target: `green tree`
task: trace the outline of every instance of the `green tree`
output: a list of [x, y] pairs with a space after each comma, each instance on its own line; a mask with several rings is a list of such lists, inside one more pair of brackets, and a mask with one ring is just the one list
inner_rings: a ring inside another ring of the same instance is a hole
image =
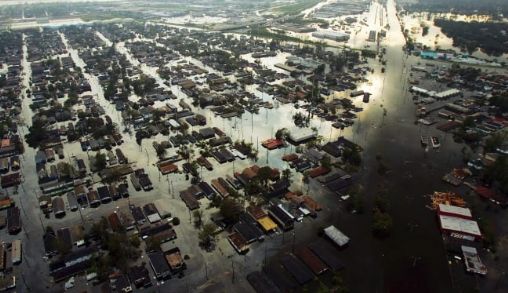
[[375, 210], [374, 208], [373, 216], [372, 231], [375, 236], [380, 238], [384, 238], [390, 235], [391, 230], [393, 224], [391, 216], [387, 213], [385, 213], [376, 208]]
[[106, 169], [107, 163], [106, 155], [100, 152], [98, 152], [95, 157], [95, 168], [99, 171]]
[[194, 222], [197, 228], [201, 227], [202, 223], [203, 212], [199, 209], [195, 210], [194, 209], [193, 214]]
[[351, 196], [352, 204], [352, 208], [359, 214], [363, 214], [365, 205], [364, 203], [363, 196], [361, 193], [357, 193]]
[[466, 128], [471, 128], [475, 126], [475, 119], [473, 117], [469, 116], [465, 118], [463, 123], [463, 127]]
[[264, 166], [259, 169], [257, 175], [258, 180], [265, 186], [268, 184], [268, 181], [271, 177], [272, 170], [271, 169], [269, 166]]
[[336, 293], [348, 293], [349, 291], [347, 288], [342, 276], [339, 272], [335, 272], [332, 279], [332, 284], [333, 288], [332, 291]]
[[342, 155], [344, 161], [354, 166], [358, 166], [360, 165], [362, 160], [361, 158], [360, 151], [356, 148], [345, 148]]
[[498, 111], [500, 114], [508, 112], [508, 93], [503, 94], [505, 95], [498, 95], [491, 98], [489, 102], [490, 104], [499, 108]]
[[219, 207], [221, 215], [223, 216], [226, 221], [231, 222], [236, 222], [241, 211], [241, 206], [233, 199], [228, 197], [228, 198], [223, 199]]
[[43, 142], [48, 138], [47, 128], [39, 121], [35, 120], [34, 122], [33, 120], [33, 125], [29, 128], [29, 132], [25, 137], [26, 140], [28, 145], [33, 148], [37, 148]]
[[504, 156], [500, 156], [493, 165], [487, 167], [484, 173], [483, 180], [491, 184], [497, 182], [500, 190], [504, 193], [508, 193], [508, 157]]
[[275, 138], [280, 140], [281, 139], [285, 139], [287, 135], [288, 132], [286, 128], [280, 128], [282, 129], [278, 129], [275, 134]]
[[380, 210], [379, 211], [383, 212], [383, 213], [387, 211], [388, 207], [388, 202], [384, 196], [380, 194], [378, 195], [376, 195], [374, 199], [374, 203], [376, 208]]
[[485, 152], [493, 152], [497, 150], [495, 149], [499, 147], [508, 139], [508, 135], [507, 132], [497, 132], [499, 133], [495, 133], [488, 138], [485, 142]]
[[130, 245], [131, 245], [136, 248], [140, 248], [139, 247], [141, 243], [139, 237], [136, 235], [131, 235], [131, 237], [129, 239]]
[[325, 168], [330, 169], [332, 167], [331, 158], [330, 156], [326, 155], [324, 155], [322, 159], [320, 161], [320, 165]]
[[291, 169], [287, 168], [282, 171], [282, 177], [289, 182], [291, 182], [292, 173]]
[[209, 247], [214, 237], [214, 235], [216, 228], [214, 224], [210, 223], [206, 223], [202, 228], [199, 233], [198, 236], [200, 244], [204, 246], [205, 247]]
[[160, 160], [162, 160], [166, 155], [167, 151], [165, 147], [161, 144], [155, 144], [154, 147], [157, 155]]

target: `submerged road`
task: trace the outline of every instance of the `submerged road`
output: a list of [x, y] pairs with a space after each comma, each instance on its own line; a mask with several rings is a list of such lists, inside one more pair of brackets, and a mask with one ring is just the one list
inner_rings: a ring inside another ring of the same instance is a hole
[[[366, 200], [366, 216], [358, 217], [354, 220], [347, 217], [343, 220], [354, 226], [351, 249], [357, 261], [351, 260], [351, 268], [346, 272], [353, 292], [378, 292], [388, 290], [398, 290], [398, 292], [453, 292], [448, 268], [446, 255], [434, 213], [425, 207], [429, 200], [423, 196], [437, 190], [446, 188], [439, 178], [450, 168], [460, 163], [459, 157], [461, 145], [455, 144], [451, 138], [441, 137], [442, 147], [440, 151], [427, 151], [420, 146], [419, 141], [420, 133], [424, 132], [430, 135], [439, 135], [436, 129], [422, 129], [420, 125], [415, 124], [415, 108], [407, 91], [407, 76], [410, 66], [408, 57], [403, 53], [404, 39], [396, 12], [396, 4], [394, 0], [388, 0], [387, 5], [387, 20], [389, 27], [386, 38], [383, 42], [386, 48], [386, 71], [383, 77], [383, 85], [373, 92], [374, 101], [360, 117], [362, 127], [357, 128], [360, 144], [364, 147], [363, 158], [363, 175], [361, 180]], [[388, 199], [389, 211], [393, 218], [393, 230], [391, 236], [384, 240], [378, 240], [370, 236], [371, 212], [374, 197], [382, 191]], [[384, 175], [378, 174], [379, 159], [390, 170]]]
[[[352, 292], [380, 292], [395, 288], [400, 292], [458, 292], [451, 279], [446, 256], [434, 212], [427, 209], [428, 199], [423, 196], [435, 190], [445, 190], [450, 189], [440, 181], [440, 177], [451, 168], [461, 164], [460, 145], [436, 130], [415, 125], [415, 108], [407, 92], [407, 74], [412, 61], [403, 52], [404, 41], [393, 0], [388, 0], [386, 20], [390, 27], [383, 44], [386, 48], [386, 72], [382, 75], [377, 64], [371, 85], [364, 88], [372, 93], [371, 102], [365, 106], [355, 126], [343, 132], [333, 130], [333, 138], [343, 134], [364, 147], [361, 183], [366, 203], [364, 215], [353, 215], [344, 211], [339, 205], [337, 196], [331, 196], [313, 180], [310, 187], [311, 193], [329, 211], [316, 219], [296, 226], [295, 237], [298, 244], [315, 240], [317, 229], [331, 222], [345, 232], [352, 240], [351, 245], [339, 254], [346, 264], [345, 279]], [[218, 244], [219, 253], [206, 253], [197, 248], [197, 237], [190, 224], [177, 227], [179, 237], [176, 242], [191, 258], [187, 277], [160, 284], [161, 291], [171, 290], [176, 292], [199, 291], [217, 283], [225, 291], [242, 291], [248, 287], [244, 275], [254, 270], [259, 270], [264, 262], [265, 254], [272, 255], [284, 247], [290, 249], [292, 235], [274, 235], [263, 243], [255, 243], [246, 257], [234, 254], [226, 240], [222, 238]], [[268, 137], [279, 127], [292, 124], [292, 108], [288, 105], [271, 110], [262, 109], [260, 115], [228, 120], [212, 116], [203, 110], [194, 109], [207, 117], [211, 125], [222, 126], [235, 139], [245, 138], [254, 142]], [[42, 255], [42, 248], [39, 244], [43, 232], [40, 226], [50, 224], [50, 220], [40, 219], [35, 192], [38, 187], [33, 159], [34, 150], [27, 147], [23, 169], [25, 180], [16, 199], [30, 195], [24, 203], [29, 209], [23, 212], [23, 219], [27, 226], [23, 240], [25, 251], [34, 256]], [[163, 197], [182, 210], [174, 211], [182, 219], [188, 219], [187, 212], [181, 201], [167, 194], [167, 184], [150, 162], [149, 156], [154, 157], [151, 143], [156, 138], [144, 140], [141, 148], [132, 143], [126, 143], [122, 147], [141, 166], [145, 167], [157, 186], [152, 193], [135, 194], [130, 200], [142, 202]], [[394, 228], [390, 237], [384, 240], [376, 240], [371, 233], [371, 210], [373, 198], [383, 189], [389, 201], [389, 212], [393, 216]], [[45, 292], [50, 286], [46, 264], [40, 260], [25, 258], [22, 267], [33, 292]], [[440, 151], [425, 151], [419, 144], [420, 133], [440, 136], [442, 144]], [[118, 125], [122, 125], [120, 117], [99, 93], [100, 86], [94, 77], [85, 75], [97, 91], [91, 93], [99, 97], [99, 102]], [[231, 165], [218, 166], [213, 173], [205, 172], [205, 179], [215, 178], [218, 173], [231, 172]], [[261, 153], [260, 165], [270, 158], [270, 165], [278, 165], [280, 156]], [[28, 107], [29, 100], [25, 97], [23, 106], [25, 122], [30, 123], [31, 112]], [[377, 171], [379, 157], [389, 170], [385, 175], [379, 175]], [[80, 68], [84, 65], [75, 50], [70, 50], [71, 56]], [[177, 192], [189, 184], [182, 179], [175, 182]], [[121, 45], [117, 50], [126, 55], [129, 51]], [[236, 168], [243, 168], [249, 162], [237, 162]], [[97, 210], [85, 211], [85, 215], [98, 215]], [[112, 210], [113, 206], [104, 206], [99, 209]], [[328, 127], [320, 132], [332, 134]], [[148, 67], [142, 67], [144, 73], [150, 73]], [[125, 135], [126, 142], [130, 142], [133, 138]], [[179, 98], [184, 98], [179, 92], [174, 90]], [[255, 132], [259, 137], [252, 137], [251, 132]], [[29, 65], [24, 73], [29, 75]], [[22, 292], [29, 289], [21, 287]], [[112, 44], [102, 37], [107, 44]], [[317, 122], [313, 125], [321, 127]]]

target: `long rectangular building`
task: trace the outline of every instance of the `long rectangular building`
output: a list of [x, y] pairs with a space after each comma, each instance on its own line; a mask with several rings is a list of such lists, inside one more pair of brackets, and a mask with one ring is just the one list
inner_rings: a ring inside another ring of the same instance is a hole
[[307, 247], [300, 247], [295, 251], [295, 255], [299, 257], [313, 272], [314, 274], [319, 275], [327, 271], [328, 267]]
[[482, 234], [476, 221], [471, 220], [453, 216], [439, 215], [441, 230], [456, 235], [460, 237], [468, 238], [472, 240], [478, 240], [482, 238]]
[[344, 247], [348, 243], [350, 239], [333, 225], [330, 226], [324, 229], [324, 232], [326, 236], [327, 236], [333, 241], [340, 247]]
[[454, 205], [439, 204], [438, 207], [438, 213], [441, 215], [456, 217], [467, 219], [472, 219], [472, 215], [470, 209], [461, 207], [453, 206]]
[[270, 217], [272, 217], [283, 230], [288, 230], [292, 229], [294, 224], [293, 225], [294, 220], [291, 215], [286, 212], [282, 207], [273, 205], [275, 206], [271, 206], [268, 210]]
[[13, 264], [17, 264], [21, 262], [22, 257], [22, 253], [21, 240], [17, 239], [12, 242], [11, 252], [12, 256], [12, 262]]

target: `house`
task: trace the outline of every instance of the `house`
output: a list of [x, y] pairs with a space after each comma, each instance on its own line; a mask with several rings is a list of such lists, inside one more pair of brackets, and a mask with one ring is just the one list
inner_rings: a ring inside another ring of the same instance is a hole
[[283, 209], [281, 205], [273, 205], [268, 209], [268, 213], [271, 218], [284, 230], [290, 230], [293, 228], [294, 224], [294, 219], [292, 215], [284, 209]]
[[288, 180], [286, 179], [281, 179], [277, 181], [270, 186], [270, 191], [264, 195], [266, 196], [264, 197], [271, 198], [283, 195], [284, 194], [287, 192], [290, 185]]
[[123, 230], [124, 228], [117, 213], [115, 212], [113, 212], [107, 217], [109, 224], [111, 228], [114, 232], [119, 232]]
[[8, 172], [10, 168], [9, 163], [9, 159], [7, 158], [1, 158], [0, 161], [0, 172], [2, 173], [6, 173]]
[[57, 241], [57, 239], [54, 231], [52, 230], [48, 230], [44, 233], [43, 238], [43, 242], [44, 246], [45, 254], [48, 257], [54, 256], [54, 255], [58, 254]]
[[123, 210], [120, 210], [116, 213], [118, 216], [121, 224], [125, 229], [127, 231], [133, 230], [135, 228], [136, 222], [133, 217], [132, 214]]
[[112, 199], [110, 194], [108, 186], [101, 186], [97, 188], [97, 190], [100, 200], [102, 203], [106, 203], [111, 202]]
[[137, 206], [132, 206], [130, 209], [132, 216], [135, 221], [138, 225], [141, 225], [145, 223], [146, 219], [143, 213], [141, 208]]
[[72, 237], [71, 229], [68, 227], [63, 227], [65, 228], [58, 229], [56, 235], [57, 241], [58, 241], [57, 245], [59, 245], [59, 248], [63, 247], [69, 250], [71, 249], [73, 244]]
[[170, 268], [163, 253], [163, 252], [158, 251], [156, 252], [150, 253], [147, 255], [149, 259], [151, 268], [154, 272], [155, 277], [159, 280], [168, 278], [171, 274]]
[[242, 254], [248, 252], [249, 248], [249, 246], [247, 242], [240, 233], [236, 232], [234, 232], [227, 237], [228, 240], [235, 250], [240, 254]]
[[262, 231], [256, 226], [249, 221], [250, 222], [244, 221], [240, 221], [233, 226], [233, 230], [234, 230], [240, 234], [247, 243], [248, 244], [252, 243], [252, 242], [264, 239], [264, 235]]
[[215, 132], [212, 128], [206, 127], [208, 128], [203, 128], [199, 130], [199, 133], [203, 139], [207, 139], [214, 138], [215, 136]]
[[80, 273], [88, 269], [93, 263], [93, 259], [98, 251], [96, 247], [92, 246], [90, 247], [85, 247], [75, 250], [53, 262], [49, 266], [50, 274], [55, 282], [62, 281], [70, 277]]
[[323, 159], [324, 155], [320, 152], [317, 150], [313, 148], [309, 148], [311, 149], [306, 150], [304, 154], [305, 157], [315, 164], [319, 164], [319, 162]]
[[39, 150], [35, 155], [35, 161], [36, 165], [38, 165], [45, 164], [47, 160], [46, 157], [46, 153], [43, 151]]
[[52, 206], [55, 217], [59, 218], [64, 217], [66, 213], [65, 210], [65, 205], [64, 200], [59, 196], [57, 196], [53, 198], [52, 202]]
[[248, 214], [255, 220], [257, 220], [267, 216], [267, 215], [263, 209], [259, 206], [250, 205], [247, 209]]
[[101, 201], [97, 192], [98, 191], [96, 191], [92, 189], [87, 193], [87, 197], [89, 205], [92, 207], [96, 207], [100, 205]]
[[183, 258], [179, 248], [175, 247], [164, 252], [164, 253], [166, 260], [170, 267], [172, 273], [175, 274], [180, 272], [185, 269], [186, 269], [186, 265]]
[[161, 239], [166, 241], [168, 240], [175, 239], [176, 237], [176, 233], [167, 222], [162, 222], [164, 223], [148, 224], [143, 226], [139, 228], [139, 235], [143, 238], [147, 238], [151, 236], [154, 236], [162, 232], [166, 231], [170, 231], [170, 234], [166, 235], [163, 235], [169, 237], [170, 239], [164, 238], [166, 239]]
[[86, 175], [87, 171], [86, 166], [83, 160], [82, 159], [78, 159], [74, 162], [76, 162], [76, 168], [81, 176], [82, 177]]
[[7, 209], [7, 225], [9, 234], [16, 234], [20, 232], [21, 230], [21, 224], [20, 209], [16, 207], [14, 206]]
[[130, 282], [128, 277], [124, 274], [120, 274], [114, 278], [110, 281], [112, 289], [116, 289], [117, 292], [126, 293], [132, 292], [133, 290]]
[[160, 221], [161, 219], [161, 218], [157, 209], [153, 203], [149, 203], [143, 206], [143, 211], [146, 218], [148, 219], [150, 223], [155, 223]]
[[130, 281], [134, 284], [136, 288], [146, 287], [150, 287], [152, 284], [150, 279], [150, 275], [148, 271], [144, 265], [138, 265], [140, 266], [135, 266], [130, 268], [128, 274]]

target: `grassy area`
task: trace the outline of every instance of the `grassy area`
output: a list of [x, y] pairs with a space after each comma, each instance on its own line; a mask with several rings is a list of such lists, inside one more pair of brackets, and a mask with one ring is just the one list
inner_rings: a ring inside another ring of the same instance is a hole
[[255, 27], [250, 30], [246, 33], [249, 35], [257, 37], [273, 39], [273, 40], [291, 42], [307, 44], [314, 45], [318, 45], [332, 47], [323, 42], [319, 42], [310, 40], [306, 40], [284, 34], [270, 31], [265, 27]]
[[245, 33], [247, 34], [256, 37], [271, 39], [279, 41], [287, 42], [291, 42], [310, 45], [321, 46], [331, 48], [347, 49], [355, 51], [359, 51], [369, 53], [376, 53], [372, 50], [351, 48], [344, 45], [339, 46], [327, 44], [326, 42], [315, 41], [311, 40], [306, 40], [284, 34], [285, 33], [279, 33], [276, 31], [271, 31], [264, 27], [255, 27]]
[[324, 0], [297, 0], [297, 2], [295, 3], [277, 7], [272, 9], [273, 12], [278, 14], [287, 15], [294, 15], [298, 14], [304, 10], [308, 9], [314, 6], [323, 1]]
[[304, 25], [317, 23], [318, 24], [328, 24], [328, 21], [324, 20], [325, 19], [311, 18], [305, 18], [302, 16], [297, 16], [299, 17], [294, 17], [287, 21], [289, 23], [299, 24]]
[[127, 12], [111, 12], [109, 13], [92, 13], [80, 15], [79, 16], [82, 20], [86, 22], [93, 21], [102, 21], [114, 19], [136, 19], [140, 16], [133, 13]]

